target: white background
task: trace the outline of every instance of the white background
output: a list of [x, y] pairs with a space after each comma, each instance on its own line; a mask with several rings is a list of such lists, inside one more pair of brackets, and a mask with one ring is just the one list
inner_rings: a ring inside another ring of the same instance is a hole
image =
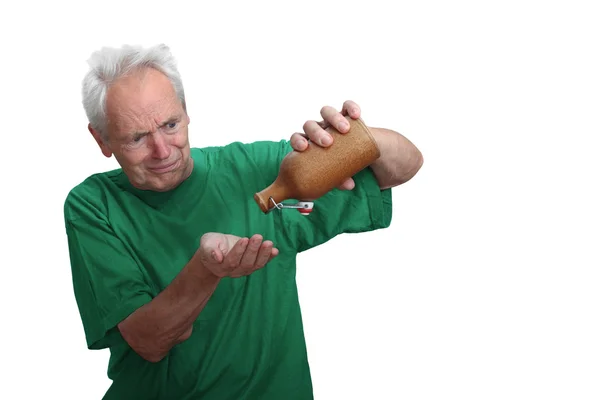
[[178, 59], [187, 94], [192, 146], [204, 146], [254, 140], [287, 138], [308, 119], [317, 119], [322, 105], [340, 106], [348, 98], [360, 103], [366, 124], [398, 130], [412, 140], [424, 153], [425, 165], [412, 181], [394, 190], [394, 218], [392, 228], [367, 234], [342, 236], [299, 257], [298, 279], [316, 399], [600, 399], [600, 214], [598, 146], [600, 99], [600, 15], [593, 1], [421, 1], [417, 2], [283, 1], [158, 2], [147, 1], [89, 2], [5, 2], [2, 7], [0, 79], [2, 166], [1, 319], [2, 357], [1, 398], [100, 399], [109, 384], [106, 374], [108, 351], [88, 351], [73, 294], [62, 210], [64, 198], [70, 189], [90, 174], [118, 167], [113, 159], [104, 159], [88, 131], [79, 91], [90, 53], [105, 45], [167, 43]]

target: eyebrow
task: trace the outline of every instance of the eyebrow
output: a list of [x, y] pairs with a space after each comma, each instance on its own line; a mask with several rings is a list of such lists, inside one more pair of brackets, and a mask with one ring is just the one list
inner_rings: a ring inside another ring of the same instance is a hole
[[[159, 128], [161, 128], [168, 124], [179, 121], [182, 119], [182, 115], [178, 115], [170, 117], [166, 120], [165, 120], [160, 124]], [[129, 137], [134, 138], [142, 137], [149, 134], [151, 132], [145, 131], [135, 131], [131, 133], [130, 133]]]

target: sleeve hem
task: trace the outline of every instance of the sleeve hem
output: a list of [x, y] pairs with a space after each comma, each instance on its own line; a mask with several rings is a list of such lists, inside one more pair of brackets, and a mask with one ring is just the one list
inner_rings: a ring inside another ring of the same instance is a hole
[[368, 197], [372, 214], [372, 225], [373, 229], [379, 229], [388, 228], [391, 224], [393, 211], [392, 202], [392, 191], [390, 187], [389, 189], [380, 190], [380, 194], [378, 195]]
[[135, 311], [152, 300], [148, 294], [139, 294], [139, 295], [129, 300], [103, 318], [104, 331], [90, 337], [87, 342], [89, 350], [97, 350], [109, 347], [114, 343], [116, 338], [120, 336], [117, 325]]
[[388, 228], [391, 224], [393, 212], [392, 190], [391, 188], [381, 189], [372, 171], [369, 169], [367, 174], [363, 174], [364, 178], [362, 182], [365, 186], [364, 188], [368, 205], [370, 211], [371, 225], [371, 230], [374, 230]]

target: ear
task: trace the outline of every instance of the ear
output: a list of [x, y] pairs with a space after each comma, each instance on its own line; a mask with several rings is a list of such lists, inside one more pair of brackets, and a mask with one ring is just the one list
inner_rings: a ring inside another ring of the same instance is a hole
[[112, 152], [108, 145], [107, 144], [103, 139], [101, 134], [90, 125], [92, 124], [88, 124], [88, 129], [96, 141], [105, 157], [109, 158], [112, 156]]

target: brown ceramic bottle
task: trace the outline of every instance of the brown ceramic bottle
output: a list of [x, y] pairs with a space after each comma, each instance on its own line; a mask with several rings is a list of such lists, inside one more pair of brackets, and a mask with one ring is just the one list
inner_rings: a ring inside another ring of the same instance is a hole
[[294, 199], [303, 202], [311, 202], [321, 197], [375, 161], [381, 155], [372, 134], [362, 120], [356, 120], [346, 117], [351, 126], [349, 132], [343, 134], [332, 127], [325, 129], [333, 138], [333, 144], [325, 148], [309, 142], [308, 148], [302, 152], [292, 151], [282, 160], [277, 178], [271, 185], [254, 195], [254, 199], [264, 213], [271, 211], [278, 204], [288, 199]]

